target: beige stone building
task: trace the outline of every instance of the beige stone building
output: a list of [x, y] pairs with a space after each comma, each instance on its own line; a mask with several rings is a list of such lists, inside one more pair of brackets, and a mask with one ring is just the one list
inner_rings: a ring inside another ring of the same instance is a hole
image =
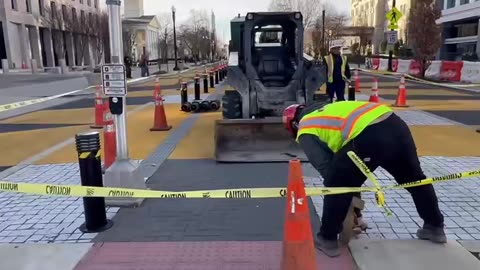
[[[375, 29], [372, 39], [373, 53], [380, 53], [380, 46], [383, 40], [385, 40], [385, 32], [388, 31], [387, 26], [389, 24], [386, 17], [386, 13], [392, 8], [393, 0], [352, 0], [351, 6], [352, 26], [363, 26], [374, 27]], [[410, 8], [413, 0], [396, 0], [396, 8], [401, 11], [403, 15], [398, 23], [399, 29], [397, 29], [399, 37], [404, 43], [408, 43], [408, 35], [407, 31], [408, 17], [410, 12]]]

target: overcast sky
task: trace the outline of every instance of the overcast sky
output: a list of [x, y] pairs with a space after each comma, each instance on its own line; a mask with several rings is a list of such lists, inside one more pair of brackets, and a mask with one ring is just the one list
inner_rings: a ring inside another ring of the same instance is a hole
[[[144, 0], [144, 9], [145, 15], [156, 15], [163, 12], [171, 12], [171, 6], [175, 5], [177, 12], [177, 20], [181, 22], [188, 19], [189, 11], [192, 9], [203, 9], [208, 11], [209, 13], [213, 10], [216, 16], [217, 35], [224, 40], [229, 40], [229, 21], [239, 13], [243, 15], [250, 11], [266, 11], [271, 0]], [[350, 6], [351, 0], [335, 0], [337, 10], [350, 14]]]

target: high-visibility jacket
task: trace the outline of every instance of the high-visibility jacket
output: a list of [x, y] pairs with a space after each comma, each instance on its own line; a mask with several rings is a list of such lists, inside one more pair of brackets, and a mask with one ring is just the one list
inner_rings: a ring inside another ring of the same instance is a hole
[[320, 140], [326, 143], [331, 150], [335, 153], [357, 136], [368, 126], [374, 121], [385, 114], [394, 111], [387, 106], [382, 104], [358, 101], [343, 101], [329, 104], [319, 110], [316, 110], [303, 116], [299, 123], [299, 127], [297, 135], [297, 143], [299, 137], [304, 134], [311, 134], [319, 137]]
[[[328, 54], [326, 58], [326, 62], [328, 69], [328, 81], [329, 83], [333, 83], [334, 78], [333, 77], [335, 65], [335, 59], [333, 55], [332, 54]], [[342, 77], [345, 77], [345, 72], [347, 61], [347, 60], [346, 56], [341, 55], [342, 61], [341, 71]]]

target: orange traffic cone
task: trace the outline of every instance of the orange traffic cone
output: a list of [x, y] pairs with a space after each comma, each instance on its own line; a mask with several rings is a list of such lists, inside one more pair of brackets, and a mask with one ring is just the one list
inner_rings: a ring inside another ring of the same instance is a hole
[[173, 126], [169, 126], [167, 122], [166, 115], [163, 102], [164, 100], [161, 94], [161, 90], [160, 86], [157, 81], [156, 87], [154, 93], [155, 105], [154, 120], [154, 124], [150, 131], [166, 131], [170, 130]]
[[378, 80], [375, 76], [372, 88], [372, 93], [370, 97], [369, 102], [372, 102], [379, 103], [378, 88]]
[[103, 128], [104, 124], [104, 105], [102, 93], [102, 88], [99, 86], [96, 87], [95, 107], [95, 124], [90, 126], [90, 128], [98, 129]]
[[309, 207], [304, 184], [301, 164], [299, 160], [290, 160], [289, 181], [287, 191], [287, 199], [286, 216], [283, 246], [282, 265], [282, 270], [312, 270], [317, 269], [316, 255], [313, 238], [311, 224]]
[[105, 105], [104, 118], [105, 125], [104, 130], [104, 157], [105, 155], [104, 168], [106, 170], [113, 164], [116, 159], [117, 152], [116, 145], [117, 147], [115, 126], [113, 116], [110, 111], [109, 104], [107, 101]]
[[405, 84], [405, 77], [406, 76], [402, 75], [400, 82], [399, 88], [396, 101], [395, 104], [392, 105], [395, 107], [409, 107], [409, 105], [407, 105], [407, 92]]
[[359, 75], [358, 69], [356, 69], [354, 74], [355, 80], [355, 92], [361, 92], [360, 80]]

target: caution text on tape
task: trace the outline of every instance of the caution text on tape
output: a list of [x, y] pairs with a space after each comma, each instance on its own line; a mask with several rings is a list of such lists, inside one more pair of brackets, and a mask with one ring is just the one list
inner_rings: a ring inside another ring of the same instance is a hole
[[[78, 197], [97, 197], [152, 198], [212, 198], [235, 199], [262, 198], [277, 198], [286, 196], [286, 187], [264, 188], [250, 188], [230, 189], [210, 190], [188, 191], [178, 191], [174, 192], [170, 191], [131, 189], [119, 188], [70, 185], [64, 185], [12, 182], [1, 181], [0, 184], [0, 191], [38, 195]], [[480, 177], [480, 170], [471, 171], [430, 178], [420, 181], [402, 184], [380, 187], [384, 190], [388, 190], [408, 188], [448, 181], [459, 180], [476, 177]], [[372, 187], [309, 187], [305, 189], [308, 196], [321, 196], [359, 192], [376, 192], [378, 188]]]

